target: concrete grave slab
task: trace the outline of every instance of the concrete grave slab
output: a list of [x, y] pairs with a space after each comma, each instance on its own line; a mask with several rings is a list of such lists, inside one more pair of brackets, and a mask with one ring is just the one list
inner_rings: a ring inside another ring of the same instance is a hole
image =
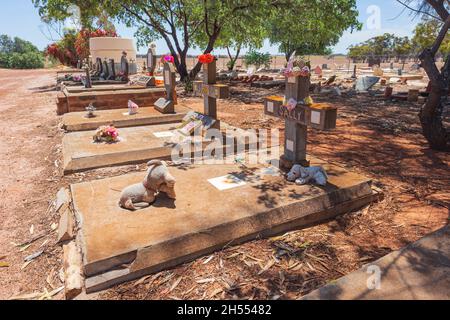
[[[309, 225], [361, 207], [373, 201], [377, 195], [368, 179], [317, 159], [310, 159], [313, 165], [323, 165], [329, 174], [329, 183], [327, 187], [299, 186], [288, 182], [281, 176], [262, 173], [266, 166], [242, 167], [236, 164], [228, 165], [195, 165], [171, 167], [170, 171], [177, 180], [176, 186], [177, 200], [171, 200], [160, 194], [153, 205], [134, 212], [122, 209], [118, 205], [121, 190], [131, 184], [138, 183], [146, 176], [144, 172], [72, 185], [71, 189], [76, 216], [81, 223], [78, 235], [82, 248], [84, 273], [86, 277], [86, 289], [88, 293], [105, 289], [110, 286], [169, 268], [221, 249], [226, 245], [239, 243]], [[232, 188], [221, 190], [209, 181], [228, 175], [245, 183], [238, 183]]]
[[[179, 142], [178, 138], [185, 139], [190, 139], [178, 133], [181, 123], [169, 123], [165, 124], [147, 126], [124, 128], [119, 129], [119, 135], [120, 141], [112, 144], [104, 143], [93, 143], [93, 136], [96, 131], [89, 131], [71, 132], [64, 135], [62, 147], [64, 166], [64, 173], [68, 174], [81, 171], [117, 165], [140, 163], [157, 158], [170, 159], [172, 155], [172, 151], [175, 145], [174, 141]], [[240, 139], [247, 150], [250, 145], [249, 140], [244, 138], [249, 136], [242, 130], [223, 123], [222, 139], [223, 153], [233, 146], [228, 141], [234, 141], [234, 151], [236, 151], [237, 139]], [[204, 139], [202, 146], [202, 150], [207, 150], [213, 152], [218, 143]], [[279, 146], [278, 141], [273, 143], [266, 140], [267, 146]], [[192, 152], [194, 152], [201, 151], [192, 146]], [[230, 132], [229, 136], [225, 135]]]
[[91, 118], [86, 118], [86, 112], [80, 112], [68, 113], [63, 116], [62, 124], [64, 129], [67, 131], [79, 131], [94, 130], [101, 126], [112, 124], [118, 128], [139, 126], [169, 123], [180, 122], [190, 110], [187, 106], [180, 105], [175, 106], [175, 113], [167, 114], [163, 114], [152, 107], [140, 108], [137, 114], [132, 115], [128, 115], [128, 109], [103, 110], [94, 112], [97, 117]]
[[105, 167], [113, 165], [119, 165], [143, 162], [150, 159], [170, 157], [173, 145], [170, 136], [158, 136], [154, 134], [176, 130], [177, 124], [173, 124], [167, 124], [125, 128], [119, 129], [119, 136], [121, 141], [113, 144], [101, 143], [93, 143], [93, 136], [95, 131], [72, 132], [64, 135], [63, 142], [64, 174], [90, 169]]

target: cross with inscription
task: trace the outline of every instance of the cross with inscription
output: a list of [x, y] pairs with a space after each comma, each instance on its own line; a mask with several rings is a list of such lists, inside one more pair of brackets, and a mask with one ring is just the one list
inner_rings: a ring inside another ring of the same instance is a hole
[[293, 76], [291, 77], [286, 77], [286, 90], [285, 97], [272, 96], [265, 99], [265, 114], [277, 117], [285, 120], [285, 130], [284, 153], [280, 160], [281, 166], [289, 169], [295, 164], [300, 164], [304, 166], [309, 166], [309, 162], [306, 160], [307, 132], [308, 126], [320, 130], [330, 130], [336, 128], [337, 108], [328, 104], [320, 103], [309, 105], [302, 104], [309, 95], [310, 77], [300, 76]]
[[194, 94], [203, 94], [204, 98], [204, 114], [212, 118], [216, 121], [213, 127], [215, 129], [220, 129], [220, 122], [217, 118], [217, 99], [229, 99], [229, 86], [216, 83], [216, 61], [214, 58], [214, 61], [207, 64], [203, 64], [203, 81], [195, 81], [193, 85]]
[[176, 73], [175, 66], [170, 62], [166, 62], [164, 65], [163, 74], [164, 80], [164, 84], [167, 94], [166, 98], [161, 98], [156, 101], [154, 106], [156, 110], [157, 110], [164, 114], [173, 113], [175, 112], [175, 105], [177, 104], [176, 97]]

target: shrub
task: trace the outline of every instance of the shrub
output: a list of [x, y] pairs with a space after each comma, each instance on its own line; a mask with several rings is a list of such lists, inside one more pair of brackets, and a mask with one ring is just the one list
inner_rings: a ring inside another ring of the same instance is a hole
[[258, 69], [261, 66], [266, 66], [264, 67], [269, 68], [272, 60], [270, 53], [262, 53], [255, 51], [251, 51], [245, 56], [244, 61], [247, 66], [251, 65], [255, 65]]
[[32, 52], [20, 53], [14, 52], [9, 56], [8, 61], [7, 68], [16, 69], [35, 69], [44, 67], [44, 59], [43, 55], [39, 52]]
[[13, 41], [8, 35], [0, 35], [0, 68], [27, 69], [44, 68], [44, 57], [42, 53], [30, 42], [21, 39], [16, 37]]

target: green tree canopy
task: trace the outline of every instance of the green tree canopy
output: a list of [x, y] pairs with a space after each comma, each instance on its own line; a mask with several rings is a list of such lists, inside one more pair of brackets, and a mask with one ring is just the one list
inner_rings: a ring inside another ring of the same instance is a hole
[[288, 9], [284, 9], [273, 11], [271, 15], [267, 17], [267, 28], [269, 32], [269, 39], [272, 44], [278, 44], [280, 52], [284, 52], [287, 60], [295, 50], [298, 55], [317, 54], [325, 54], [330, 51], [327, 48], [337, 43], [345, 30], [349, 29], [361, 29], [361, 24], [357, 21], [358, 13], [355, 0], [293, 0]]

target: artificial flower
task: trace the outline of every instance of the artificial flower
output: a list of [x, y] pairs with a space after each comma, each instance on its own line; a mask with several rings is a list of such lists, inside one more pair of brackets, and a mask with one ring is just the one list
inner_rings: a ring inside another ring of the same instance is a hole
[[208, 64], [212, 63], [215, 59], [215, 58], [212, 54], [208, 53], [207, 54], [203, 54], [198, 57], [199, 62], [203, 64]]

